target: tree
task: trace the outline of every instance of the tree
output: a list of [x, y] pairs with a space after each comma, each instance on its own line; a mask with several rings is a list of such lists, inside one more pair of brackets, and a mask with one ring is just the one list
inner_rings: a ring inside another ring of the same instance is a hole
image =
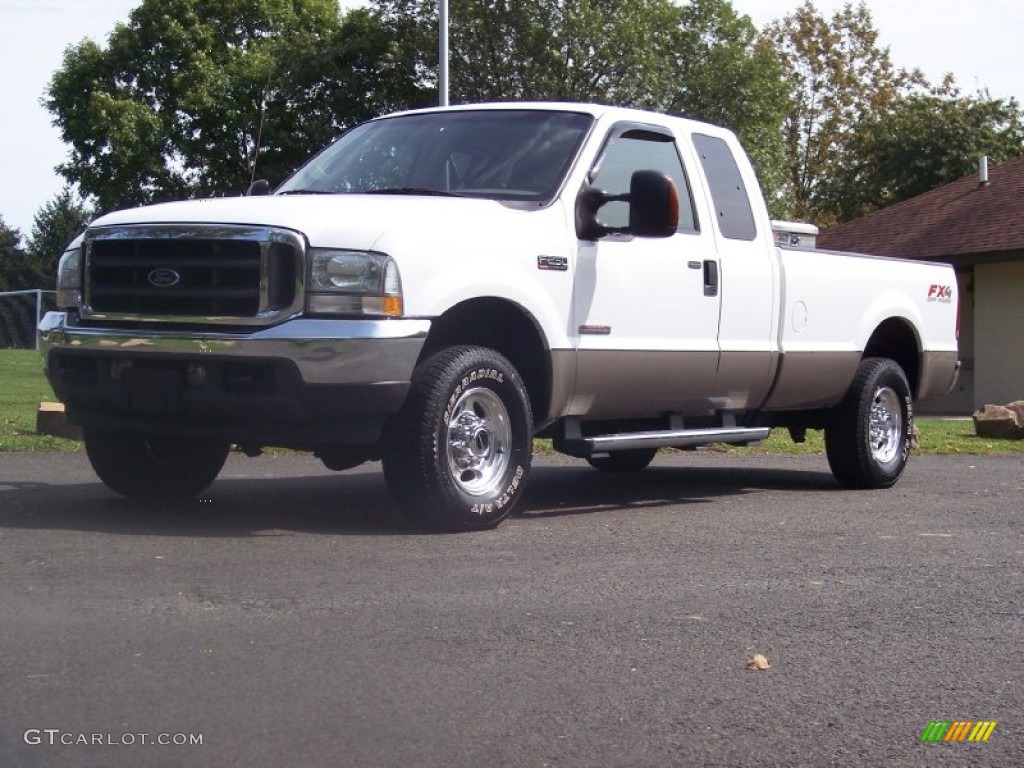
[[35, 214], [32, 231], [28, 238], [26, 252], [34, 270], [48, 283], [52, 283], [56, 278], [57, 264], [67, 245], [80, 233], [84, 230], [93, 217], [93, 211], [73, 193], [70, 188], [66, 188], [46, 204]]
[[948, 81], [943, 88], [927, 94], [912, 95], [899, 101], [886, 112], [867, 116], [858, 124], [851, 143], [851, 155], [856, 159], [840, 171], [831, 185], [832, 204], [840, 221], [846, 221], [918, 195], [975, 172], [980, 155], [986, 155], [996, 164], [1017, 157], [1024, 151], [1024, 117], [1016, 100], [991, 99], [986, 92], [964, 97]]
[[[449, 14], [451, 102], [471, 102], [523, 100], [596, 101], [642, 105], [651, 103], [671, 69], [671, 35], [678, 22], [678, 8], [669, 0], [640, 0], [627, 4], [612, 0], [450, 0]], [[410, 41], [409, 55], [415, 56], [425, 83], [437, 85], [437, 61], [438, 1], [374, 0], [374, 9], [381, 20]]]
[[788, 186], [795, 203], [795, 214], [826, 226], [835, 222], [837, 215], [827, 181], [840, 176], [844, 167], [852, 161], [851, 141], [857, 125], [873, 116], [885, 113], [901, 98], [927, 85], [920, 71], [907, 71], [893, 67], [887, 47], [880, 47], [870, 12], [864, 2], [855, 7], [849, 2], [828, 21], [820, 15], [811, 1], [807, 1], [792, 14], [770, 25], [765, 32], [773, 42], [785, 68], [790, 86], [792, 105], [784, 124], [788, 161]]
[[[674, 112], [726, 125], [739, 133], [765, 182], [773, 188], [781, 183], [783, 152], [780, 129], [787, 102], [785, 85], [778, 60], [747, 17], [737, 15], [728, 0], [694, 0], [683, 8], [668, 0], [517, 0], [451, 0], [449, 9], [450, 63], [450, 97], [453, 103], [520, 100], [593, 102]], [[375, 12], [396, 38], [405, 39], [423, 83], [434, 87], [437, 81], [437, 1], [374, 0]]]
[[336, 0], [143, 0], [125, 23], [116, 26], [104, 47], [87, 40], [69, 48], [47, 91], [45, 102], [72, 153], [58, 171], [87, 195], [95, 196], [99, 211], [196, 194], [240, 193], [257, 174], [278, 181], [336, 134], [381, 107], [404, 106], [417, 101], [414, 73], [395, 54], [395, 47], [367, 11], [353, 11], [342, 20]]
[[22, 236], [18, 229], [7, 226], [0, 216], [0, 291], [15, 291], [41, 287], [36, 281], [38, 276], [31, 267], [26, 254], [21, 245]]
[[676, 67], [668, 92], [673, 96], [664, 111], [681, 113], [731, 128], [737, 133], [758, 172], [772, 215], [779, 217], [789, 216], [792, 205], [786, 197], [786, 148], [781, 127], [790, 107], [790, 97], [781, 63], [769, 40], [759, 35], [749, 17], [737, 14], [729, 0], [693, 0], [682, 9], [677, 39], [674, 45]]

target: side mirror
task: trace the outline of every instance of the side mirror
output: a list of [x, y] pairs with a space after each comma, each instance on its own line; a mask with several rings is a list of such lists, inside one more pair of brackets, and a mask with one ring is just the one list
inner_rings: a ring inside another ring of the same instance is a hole
[[[652, 170], [638, 170], [631, 175], [629, 194], [612, 195], [587, 184], [581, 191], [576, 202], [576, 227], [578, 238], [585, 240], [597, 240], [610, 234], [618, 233], [650, 238], [663, 238], [672, 236], [677, 231], [679, 218], [679, 196], [673, 181], [665, 174]], [[629, 222], [627, 227], [621, 228], [604, 226], [597, 221], [597, 214], [601, 207], [610, 202], [627, 202], [629, 206]]]
[[246, 196], [260, 196], [269, 195], [271, 188], [269, 181], [265, 179], [258, 179], [253, 181], [247, 189]]
[[663, 238], [672, 236], [678, 230], [680, 206], [678, 192], [672, 180], [665, 174], [651, 170], [642, 170], [632, 173], [629, 196], [630, 200], [629, 233], [639, 237]]

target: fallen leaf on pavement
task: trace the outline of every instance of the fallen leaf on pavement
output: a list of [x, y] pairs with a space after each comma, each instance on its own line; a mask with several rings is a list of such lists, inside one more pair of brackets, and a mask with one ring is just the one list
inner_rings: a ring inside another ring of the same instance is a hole
[[765, 656], [761, 654], [756, 654], [747, 660], [746, 669], [762, 671], [768, 669], [772, 666]]

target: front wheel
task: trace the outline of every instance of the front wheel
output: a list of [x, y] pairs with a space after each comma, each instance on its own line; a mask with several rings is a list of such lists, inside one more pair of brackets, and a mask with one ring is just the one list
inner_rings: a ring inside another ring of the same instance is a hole
[[125, 433], [91, 427], [86, 427], [83, 434], [87, 456], [98, 477], [111, 489], [124, 496], [151, 499], [189, 499], [204, 491], [215, 479], [226, 461], [230, 446], [227, 442]]
[[525, 387], [511, 362], [495, 351], [483, 347], [459, 346], [440, 351], [416, 367], [406, 403], [388, 426], [383, 464], [388, 489], [402, 510], [411, 517], [446, 530], [476, 530], [494, 527], [507, 517], [521, 497], [532, 459], [532, 414]]
[[888, 488], [895, 484], [905, 469], [910, 449], [912, 431], [912, 400], [909, 384], [901, 367], [892, 360], [883, 358], [867, 358], [860, 363], [849, 391], [834, 412], [825, 430], [825, 444], [828, 461], [834, 475], [841, 484], [850, 488], [871, 489]]

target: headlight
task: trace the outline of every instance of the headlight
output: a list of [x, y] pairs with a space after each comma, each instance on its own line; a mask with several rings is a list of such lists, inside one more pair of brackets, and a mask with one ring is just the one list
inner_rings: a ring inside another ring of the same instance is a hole
[[393, 259], [385, 254], [370, 252], [312, 248], [309, 252], [309, 268], [307, 290], [307, 311], [316, 314], [360, 314], [397, 316], [403, 313], [401, 282], [397, 266]]
[[59, 260], [57, 278], [56, 302], [59, 309], [75, 309], [79, 307], [81, 302], [81, 257], [82, 249], [78, 244], [67, 249]]

